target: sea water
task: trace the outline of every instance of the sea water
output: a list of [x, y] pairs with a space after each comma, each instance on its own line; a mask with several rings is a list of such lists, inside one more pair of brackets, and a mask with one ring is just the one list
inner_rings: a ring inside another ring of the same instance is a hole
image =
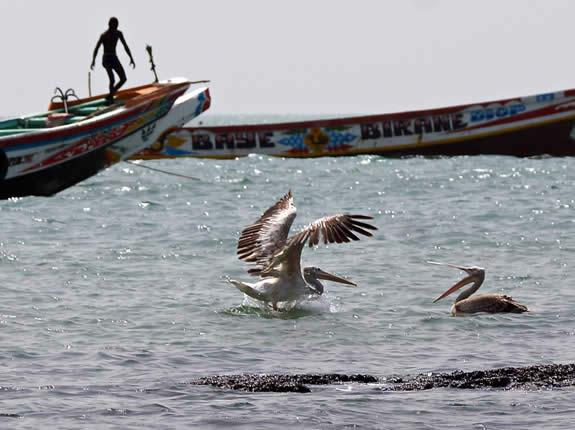
[[[255, 155], [234, 160], [178, 159], [119, 164], [51, 198], [29, 197], [0, 202], [0, 428], [116, 429], [235, 428], [373, 428], [406, 429], [429, 428], [572, 428], [575, 417], [573, 390], [436, 389], [416, 392], [385, 392], [385, 377], [574, 362], [575, 292], [572, 264], [575, 256], [575, 158], [518, 158], [499, 156], [388, 159], [372, 155], [344, 158], [284, 159]], [[236, 257], [239, 233], [291, 189], [298, 210], [293, 232], [317, 218], [342, 212], [374, 216], [375, 236], [355, 242], [304, 249], [303, 261], [356, 282], [357, 287], [325, 282], [326, 293], [318, 300], [304, 302], [288, 312], [275, 312], [249, 299], [224, 280], [226, 276], [249, 282], [248, 265]], [[198, 377], [241, 373], [333, 373], [367, 373], [381, 378], [381, 384], [352, 384], [312, 387], [312, 393], [251, 393], [189, 384]], [[465, 275], [456, 269], [426, 264], [427, 260], [485, 267], [487, 277], [479, 292], [505, 293], [533, 309], [532, 314], [450, 316], [453, 295], [433, 304], [432, 300]], [[194, 178], [185, 178], [147, 169], [143, 165]]]

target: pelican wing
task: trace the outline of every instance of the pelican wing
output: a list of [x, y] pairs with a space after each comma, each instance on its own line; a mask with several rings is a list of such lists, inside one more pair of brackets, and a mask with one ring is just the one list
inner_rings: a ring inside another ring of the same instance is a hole
[[364, 220], [373, 219], [373, 217], [362, 215], [341, 214], [322, 218], [315, 221], [301, 232], [293, 236], [294, 241], [297, 235], [309, 237], [305, 234], [306, 230], [310, 232], [309, 239], [309, 246], [311, 247], [318, 244], [322, 238], [324, 244], [333, 243], [346, 243], [352, 240], [360, 240], [354, 233], [357, 233], [370, 237], [373, 235], [367, 230], [377, 230], [376, 227], [358, 220]]
[[307, 242], [310, 247], [318, 244], [322, 240], [324, 244], [335, 243], [346, 243], [352, 240], [360, 240], [356, 233], [369, 237], [373, 235], [367, 230], [378, 230], [375, 226], [366, 223], [358, 220], [368, 220], [373, 218], [368, 216], [360, 215], [341, 214], [322, 218], [315, 221], [300, 232], [290, 237], [283, 248], [278, 252], [270, 263], [260, 274], [264, 275], [270, 273], [280, 265], [282, 266], [281, 270], [285, 270], [290, 274], [301, 270], [300, 263], [301, 257], [301, 253]]
[[[262, 268], [267, 267], [277, 252], [281, 251], [285, 245], [291, 226], [296, 215], [296, 208], [294, 202], [290, 191], [270, 208], [254, 223], [243, 230], [238, 242], [238, 258], [247, 262], [257, 264]], [[255, 275], [259, 273], [260, 269], [252, 269], [251, 273]]]
[[455, 305], [457, 310], [464, 313], [474, 313], [478, 312], [497, 313], [516, 313], [529, 312], [528, 308], [508, 296], [494, 293], [490, 293], [488, 294], [483, 294], [466, 299], [456, 303]]

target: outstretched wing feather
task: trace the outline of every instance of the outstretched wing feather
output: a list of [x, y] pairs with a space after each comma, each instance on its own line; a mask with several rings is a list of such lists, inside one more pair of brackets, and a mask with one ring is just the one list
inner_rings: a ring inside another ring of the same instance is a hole
[[366, 230], [377, 230], [376, 226], [362, 222], [357, 221], [358, 218], [363, 219], [374, 219], [364, 215], [355, 215], [341, 214], [322, 218], [315, 221], [305, 229], [312, 232], [308, 243], [310, 247], [317, 245], [322, 238], [324, 244], [335, 243], [342, 243], [349, 242], [349, 239], [354, 240], [359, 240], [359, 237], [352, 232], [355, 232], [370, 238], [373, 234]]
[[334, 231], [337, 235], [338, 239], [338, 243], [342, 243], [343, 242], [347, 243], [350, 242], [349, 237], [348, 239], [347, 231], [344, 229], [342, 227], [339, 223], [335, 223], [337, 224], [334, 224]]
[[350, 240], [360, 240], [357, 234], [369, 237], [373, 235], [367, 230], [378, 230], [375, 226], [358, 220], [369, 220], [374, 218], [364, 215], [342, 214], [320, 218], [298, 233], [288, 239], [288, 234], [296, 214], [296, 210], [290, 191], [284, 197], [271, 207], [254, 223], [243, 230], [238, 242], [238, 257], [243, 260], [257, 265], [258, 269], [250, 269], [249, 273], [256, 276], [265, 276], [278, 270], [285, 270], [290, 271], [300, 270], [300, 262], [302, 249], [308, 243], [310, 247], [318, 245], [321, 240], [325, 244], [350, 242]]
[[362, 222], [358, 221], [355, 219], [354, 218], [358, 216], [356, 215], [351, 218], [351, 223], [354, 225], [361, 227], [365, 229], [373, 230], [377, 230], [377, 228], [369, 224]]
[[290, 191], [275, 204], [264, 212], [264, 214], [254, 223], [243, 230], [238, 241], [238, 258], [249, 263], [254, 263], [263, 268], [267, 267], [274, 256], [278, 252], [283, 248], [287, 240], [288, 234], [296, 214], [296, 208], [293, 202], [292, 196]]

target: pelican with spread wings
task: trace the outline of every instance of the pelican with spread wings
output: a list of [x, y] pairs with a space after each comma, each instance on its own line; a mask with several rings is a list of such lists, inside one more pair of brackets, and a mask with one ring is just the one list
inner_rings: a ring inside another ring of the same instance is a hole
[[274, 205], [267, 210], [257, 221], [243, 230], [238, 242], [238, 258], [257, 266], [247, 271], [250, 275], [262, 277], [261, 281], [254, 283], [245, 283], [227, 278], [229, 282], [250, 297], [271, 304], [274, 310], [279, 310], [277, 303], [294, 301], [310, 295], [321, 295], [324, 290], [320, 280], [327, 280], [352, 285], [357, 285], [352, 282], [324, 271], [317, 267], [301, 267], [301, 254], [306, 244], [312, 247], [322, 240], [324, 244], [335, 243], [344, 243], [360, 239], [355, 233], [370, 237], [373, 235], [367, 230], [377, 230], [377, 228], [360, 220], [374, 219], [370, 216], [343, 214], [325, 217], [318, 219], [298, 233], [288, 237], [289, 231], [296, 216], [296, 208], [290, 191]]

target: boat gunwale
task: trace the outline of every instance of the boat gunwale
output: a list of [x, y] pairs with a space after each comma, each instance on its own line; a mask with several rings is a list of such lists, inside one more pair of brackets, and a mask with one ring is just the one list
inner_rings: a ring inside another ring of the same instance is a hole
[[[115, 108], [107, 112], [100, 111], [98, 115], [88, 117], [73, 123], [43, 128], [37, 128], [23, 129], [30, 131], [0, 136], [0, 146], [5, 148], [36, 143], [40, 140], [50, 144], [49, 140], [60, 140], [64, 138], [72, 138], [80, 134], [93, 131], [102, 127], [107, 127], [114, 123], [126, 120], [133, 116], [137, 116], [149, 110], [149, 104], [165, 97], [169, 100], [176, 99], [188, 90], [190, 83], [188, 81], [182, 82], [161, 84], [157, 91], [148, 94], [138, 95], [132, 98], [130, 103], [126, 103], [109, 106]], [[7, 121], [33, 117], [33, 115], [23, 117], [9, 118]], [[103, 96], [94, 96], [91, 101]], [[42, 114], [36, 116], [48, 115], [51, 111]]]
[[[546, 102], [537, 102], [536, 97], [543, 94], [551, 94], [565, 98], [575, 97], [575, 89], [570, 89], [510, 98], [490, 100], [474, 103], [447, 106], [438, 108], [411, 110], [379, 114], [355, 115], [338, 116], [334, 118], [325, 118], [280, 122], [272, 122], [264, 124], [213, 125], [186, 127], [181, 128], [183, 129], [208, 131], [213, 132], [259, 131], [278, 130], [279, 128], [287, 130], [294, 130], [299, 128], [322, 127], [322, 128], [344, 126], [352, 124], [367, 124], [375, 122], [408, 120], [420, 117], [433, 117], [466, 112], [474, 108], [487, 108], [494, 104], [506, 105], [511, 102], [516, 102], [525, 104], [538, 103], [544, 104]], [[557, 102], [553, 98], [549, 103]], [[523, 114], [516, 114], [515, 118]]]

